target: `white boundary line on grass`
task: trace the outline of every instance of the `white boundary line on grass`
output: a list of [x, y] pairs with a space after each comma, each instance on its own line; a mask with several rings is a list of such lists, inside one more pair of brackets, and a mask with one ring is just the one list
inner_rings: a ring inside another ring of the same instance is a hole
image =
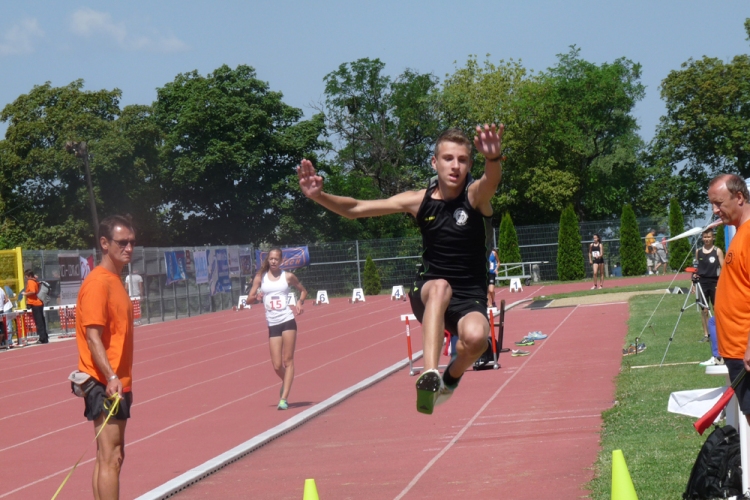
[[[140, 496], [135, 500], [161, 500], [169, 497], [219, 470], [227, 465], [240, 459], [275, 439], [301, 425], [357, 393], [371, 386], [398, 371], [408, 366], [410, 360], [406, 358], [355, 384], [274, 427], [262, 433], [218, 456], [213, 458], [152, 490]], [[423, 352], [419, 351], [412, 357], [416, 360], [420, 358]]]

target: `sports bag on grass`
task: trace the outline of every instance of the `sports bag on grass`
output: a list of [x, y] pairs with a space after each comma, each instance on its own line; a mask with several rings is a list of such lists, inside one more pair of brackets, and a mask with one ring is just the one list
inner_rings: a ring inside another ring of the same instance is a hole
[[739, 435], [735, 428], [729, 425], [722, 427], [716, 427], [706, 440], [699, 453], [690, 475], [686, 490], [681, 497], [685, 500], [705, 500], [719, 498], [726, 498], [741, 494], [742, 485], [741, 468], [741, 457]]

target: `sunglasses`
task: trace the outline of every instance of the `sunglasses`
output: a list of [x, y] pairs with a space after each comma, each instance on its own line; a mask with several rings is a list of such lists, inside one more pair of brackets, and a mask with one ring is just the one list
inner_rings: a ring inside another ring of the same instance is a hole
[[136, 245], [136, 241], [135, 239], [127, 240], [129, 239], [117, 240], [113, 239], [110, 241], [112, 241], [117, 244], [120, 248], [126, 248], [129, 244], [133, 249]]

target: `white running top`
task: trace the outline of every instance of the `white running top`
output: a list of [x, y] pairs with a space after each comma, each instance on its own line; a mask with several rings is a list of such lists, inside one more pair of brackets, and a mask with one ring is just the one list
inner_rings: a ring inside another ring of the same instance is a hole
[[288, 305], [288, 299], [289, 287], [285, 272], [283, 270], [278, 280], [269, 280], [268, 273], [264, 274], [260, 289], [263, 295], [263, 301], [266, 311], [267, 325], [272, 326], [284, 323], [294, 318], [293, 312]]

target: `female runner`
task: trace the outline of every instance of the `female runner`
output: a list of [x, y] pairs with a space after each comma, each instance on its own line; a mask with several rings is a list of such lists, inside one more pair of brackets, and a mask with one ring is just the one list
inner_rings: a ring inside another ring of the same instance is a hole
[[300, 298], [296, 305], [296, 315], [302, 314], [302, 305], [307, 295], [307, 291], [294, 274], [281, 270], [282, 256], [282, 249], [273, 247], [269, 252], [260, 269], [254, 278], [248, 301], [262, 300], [266, 311], [266, 317], [269, 328], [269, 346], [273, 368], [282, 381], [278, 410], [288, 410], [288, 405], [287, 401], [294, 376], [294, 354], [297, 330], [294, 314], [288, 304], [288, 298], [290, 287], [296, 288], [300, 293]]
[[604, 253], [604, 248], [599, 235], [594, 233], [593, 237], [593, 241], [590, 245], [589, 250], [589, 261], [593, 268], [593, 279], [594, 283], [591, 289], [597, 289], [597, 277], [599, 283], [598, 287], [599, 289], [603, 288], [604, 266], [604, 261], [603, 257]]

